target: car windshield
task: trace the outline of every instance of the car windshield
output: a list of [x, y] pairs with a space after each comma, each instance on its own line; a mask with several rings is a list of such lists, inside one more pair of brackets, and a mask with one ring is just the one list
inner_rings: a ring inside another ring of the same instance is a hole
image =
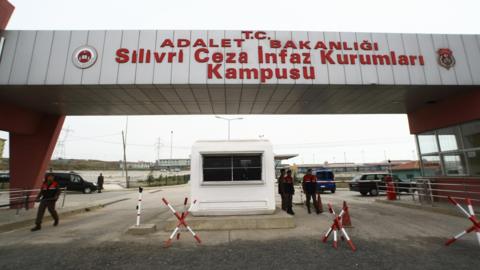
[[357, 175], [351, 180], [354, 181], [359, 181], [360, 180], [362, 175]]
[[320, 172], [316, 172], [317, 181], [318, 180], [333, 180], [333, 173], [330, 171], [318, 171]]

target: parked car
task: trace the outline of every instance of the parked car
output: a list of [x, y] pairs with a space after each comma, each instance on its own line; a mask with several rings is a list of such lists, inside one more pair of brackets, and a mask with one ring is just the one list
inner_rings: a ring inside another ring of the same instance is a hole
[[[378, 196], [380, 192], [386, 191], [386, 183], [385, 178], [390, 174], [386, 173], [364, 173], [356, 176], [350, 181], [349, 186], [349, 190], [360, 192], [364, 196], [368, 194], [374, 196]], [[397, 193], [404, 192], [409, 193], [416, 185], [407, 180], [403, 180], [395, 175], [392, 176]]]
[[10, 179], [9, 173], [0, 173], [0, 183], [9, 183]]
[[59, 184], [60, 188], [64, 188], [65, 186], [68, 191], [80, 191], [87, 194], [97, 190], [97, 186], [93, 183], [85, 180], [78, 174], [73, 172], [66, 173], [62, 173], [54, 172], [52, 173], [46, 173], [49, 174], [53, 174], [55, 178], [55, 179]]
[[[319, 190], [322, 194], [325, 190], [329, 190], [331, 193], [335, 193], [336, 189], [336, 185], [334, 181], [334, 174], [332, 170], [324, 169], [320, 170], [318, 170], [315, 172], [317, 180], [317, 190]], [[329, 183], [324, 183], [327, 182]]]

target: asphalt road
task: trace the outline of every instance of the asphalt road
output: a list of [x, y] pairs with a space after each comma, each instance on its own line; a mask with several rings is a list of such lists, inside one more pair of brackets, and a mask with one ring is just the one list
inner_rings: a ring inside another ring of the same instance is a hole
[[[339, 207], [343, 199], [348, 201], [354, 227], [347, 229], [358, 249], [353, 253], [344, 242], [337, 251], [331, 247], [331, 239], [327, 244], [320, 241], [322, 235], [331, 222], [330, 214], [308, 215], [304, 207], [295, 204], [295, 229], [245, 231], [198, 232], [205, 244], [197, 246], [188, 234], [182, 234], [181, 240], [175, 242], [171, 248], [164, 248], [163, 244], [170, 232], [159, 231], [147, 236], [132, 236], [125, 233], [129, 226], [134, 224], [135, 218], [136, 192], [121, 194], [129, 199], [98, 210], [62, 219], [59, 228], [46, 223], [40, 232], [31, 233], [27, 227], [0, 234], [0, 269], [189, 269], [373, 269], [474, 269], [480, 265], [479, 246], [472, 234], [448, 247], [442, 245], [448, 236], [458, 233], [469, 225], [468, 221], [462, 218], [377, 203], [370, 197], [362, 197], [355, 193], [344, 191], [321, 196], [324, 203], [330, 202]], [[159, 191], [147, 191], [144, 195], [144, 213], [141, 220], [148, 223], [155, 223], [160, 228], [171, 215], [159, 200], [165, 195], [173, 204], [179, 204], [188, 192], [188, 187], [177, 188], [166, 188]]]

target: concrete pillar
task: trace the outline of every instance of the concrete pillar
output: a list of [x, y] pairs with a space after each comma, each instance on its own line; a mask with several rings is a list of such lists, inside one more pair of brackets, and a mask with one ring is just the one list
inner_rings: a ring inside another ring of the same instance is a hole
[[45, 171], [46, 171], [64, 122], [65, 116], [61, 115], [53, 115], [29, 111], [20, 108], [14, 105], [0, 104], [0, 129], [5, 130], [10, 132], [9, 140], [10, 150], [10, 189], [34, 189], [39, 188], [43, 180]]

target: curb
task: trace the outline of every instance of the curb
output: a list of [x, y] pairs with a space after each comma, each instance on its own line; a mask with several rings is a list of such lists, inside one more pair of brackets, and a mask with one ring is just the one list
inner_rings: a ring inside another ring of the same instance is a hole
[[410, 209], [414, 209], [423, 211], [428, 212], [432, 212], [451, 216], [460, 217], [465, 217], [453, 209], [430, 206], [425, 206], [413, 204], [401, 203], [393, 201], [379, 200], [378, 199], [374, 201], [379, 203], [396, 206]]
[[[121, 198], [123, 199], [118, 199], [102, 203], [90, 205], [83, 207], [67, 210], [62, 212], [58, 211], [59, 216], [62, 218], [71, 216], [85, 212], [87, 212], [103, 208], [109, 205], [123, 201], [128, 200], [130, 198]], [[4, 224], [0, 224], [0, 233], [14, 230], [23, 227], [34, 225], [35, 218], [30, 218], [18, 221], [10, 223]], [[45, 215], [43, 221], [52, 221], [52, 217], [49, 215]]]

